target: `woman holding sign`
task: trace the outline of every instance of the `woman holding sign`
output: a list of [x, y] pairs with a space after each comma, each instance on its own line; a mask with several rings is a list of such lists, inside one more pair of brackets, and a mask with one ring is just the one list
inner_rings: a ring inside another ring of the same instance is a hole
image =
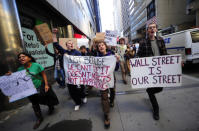
[[[103, 90], [100, 91], [101, 95], [102, 109], [103, 107], [104, 117], [104, 124], [105, 128], [109, 128], [110, 126], [110, 121], [109, 114], [110, 106], [112, 107], [114, 106], [115, 92], [115, 84], [116, 80], [115, 79], [115, 75], [114, 78], [114, 87], [111, 88], [111, 86], [109, 89]], [[106, 42], [102, 41], [99, 41], [97, 45], [98, 56], [101, 57], [106, 56], [115, 55], [113, 51], [107, 50], [108, 49], [108, 45], [107, 47]], [[110, 102], [108, 96], [108, 95], [110, 89]]]
[[44, 69], [40, 64], [36, 63], [34, 58], [30, 55], [26, 53], [22, 52], [23, 53], [18, 54], [18, 59], [21, 65], [18, 69], [18, 71], [25, 70], [27, 71], [27, 75], [30, 75], [34, 85], [38, 92], [37, 94], [33, 95], [28, 97], [32, 105], [34, 112], [37, 118], [37, 120], [34, 126], [33, 125], [33, 129], [37, 129], [40, 125], [43, 120], [42, 113], [41, 115], [40, 105], [38, 104], [43, 104], [48, 106], [49, 108], [49, 115], [53, 113], [54, 109], [54, 105], [56, 105], [59, 103], [57, 97], [51, 88], [48, 83], [46, 73], [45, 75]]
[[[70, 84], [68, 83], [67, 85], [69, 93], [71, 97], [75, 103], [75, 107], [74, 109], [75, 111], [79, 110], [81, 104], [83, 103], [87, 103], [87, 99], [84, 91], [84, 86], [82, 85], [76, 85]], [[54, 42], [53, 44], [58, 51], [63, 55], [66, 54], [74, 56], [81, 56], [81, 54], [78, 50], [74, 49], [74, 44], [72, 40], [67, 41], [66, 44], [67, 50], [63, 48], [58, 44], [56, 36], [57, 30], [55, 27], [53, 30], [53, 42]]]

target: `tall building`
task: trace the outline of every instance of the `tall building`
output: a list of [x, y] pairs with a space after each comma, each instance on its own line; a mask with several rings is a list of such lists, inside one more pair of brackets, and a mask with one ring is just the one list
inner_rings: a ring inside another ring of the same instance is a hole
[[135, 40], [141, 38], [145, 31], [145, 27], [147, 19], [147, 11], [146, 7], [147, 1], [145, 0], [130, 0], [130, 6], [129, 4], [130, 8], [129, 7], [130, 15], [130, 28], [131, 40]]
[[118, 33], [119, 36], [120, 34], [120, 36], [124, 34], [121, 34], [123, 30], [122, 19], [121, 4], [121, 0], [114, 0], [113, 3], [113, 7], [114, 11], [113, 9], [114, 23], [114, 31], [115, 29]]
[[131, 40], [138, 40], [142, 37], [145, 37], [146, 34], [145, 30], [147, 25], [151, 22], [155, 22], [158, 26], [165, 34], [190, 28], [193, 26], [193, 22], [194, 18], [193, 15], [186, 15], [186, 0], [177, 0], [173, 1], [169, 0], [132, 0], [133, 4], [130, 12], [131, 16], [130, 21], [131, 19]]
[[102, 31], [101, 22], [100, 12], [99, 5], [99, 0], [93, 0], [94, 6], [94, 10], [95, 16], [94, 14], [96, 24], [96, 28], [97, 32], [101, 32]]
[[132, 1], [130, 0], [121, 0], [121, 4], [122, 18], [123, 32], [123, 34], [124, 36], [129, 38], [130, 40], [130, 20], [129, 7], [129, 3]]

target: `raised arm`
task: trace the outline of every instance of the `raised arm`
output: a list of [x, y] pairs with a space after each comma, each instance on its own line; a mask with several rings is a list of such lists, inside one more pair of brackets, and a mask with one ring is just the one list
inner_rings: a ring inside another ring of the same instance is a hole
[[49, 51], [47, 47], [47, 46], [46, 44], [45, 49], [47, 54], [53, 57], [55, 57], [55, 54], [54, 54], [50, 52]]

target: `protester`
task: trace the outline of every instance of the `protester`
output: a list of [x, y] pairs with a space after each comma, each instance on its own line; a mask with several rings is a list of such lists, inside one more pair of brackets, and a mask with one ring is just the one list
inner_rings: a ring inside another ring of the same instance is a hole
[[[63, 64], [63, 54], [59, 53], [59, 52], [56, 48], [55, 50], [55, 54], [54, 54], [50, 52], [49, 51], [47, 47], [47, 43], [45, 46], [46, 53], [54, 58], [54, 64], [55, 62], [54, 66], [55, 64], [54, 73], [54, 78], [62, 89], [63, 88], [65, 87], [65, 76]], [[61, 80], [60, 78], [61, 76]]]
[[80, 48], [81, 55], [84, 56], [88, 56], [88, 55], [87, 51], [86, 46], [82, 45]]
[[135, 55], [135, 50], [131, 49], [129, 44], [128, 43], [127, 48], [125, 52], [125, 56], [124, 54], [125, 58], [125, 59], [127, 67], [127, 72], [130, 76], [130, 59], [134, 57]]
[[[167, 50], [166, 50], [164, 41], [161, 37], [155, 36], [155, 35], [157, 31], [157, 25], [154, 23], [150, 23], [147, 28], [147, 37], [148, 38], [141, 40], [138, 51], [137, 56], [140, 57], [147, 57], [154, 56], [167, 55]], [[149, 98], [151, 102], [153, 109], [153, 117], [155, 120], [159, 120], [159, 108], [158, 103], [156, 99], [155, 94], [160, 92], [164, 89], [161, 87], [156, 87], [152, 88], [147, 88], [147, 90], [146, 90], [149, 96]]]
[[119, 39], [119, 46], [117, 52], [117, 53], [120, 57], [120, 65], [122, 73], [123, 83], [126, 84], [127, 84], [126, 75], [126, 70], [125, 57], [124, 59], [125, 52], [127, 48], [127, 47], [125, 43], [125, 37], [124, 39], [123, 37]]
[[[71, 97], [75, 103], [75, 107], [74, 109], [75, 111], [79, 110], [80, 106], [83, 103], [81, 102], [86, 103], [87, 101], [87, 99], [84, 92], [84, 86], [69, 84], [67, 84], [67, 85], [69, 92], [69, 93]], [[66, 44], [67, 50], [63, 48], [58, 44], [56, 36], [57, 30], [58, 29], [53, 29], [53, 42], [54, 42], [53, 44], [58, 51], [62, 54], [64, 55], [65, 53], [69, 55], [77, 56], [81, 56], [81, 53], [75, 49], [74, 50], [74, 45], [73, 41], [70, 40], [66, 42]]]
[[[114, 106], [115, 92], [115, 80], [114, 83], [114, 87], [109, 87], [109, 89], [103, 90], [100, 91], [101, 95], [102, 109], [103, 107], [104, 117], [104, 124], [105, 128], [109, 128], [110, 126], [110, 121], [109, 114], [110, 106], [112, 107]], [[96, 56], [100, 57], [114, 55], [114, 52], [113, 52], [109, 50], [107, 50], [108, 46], [107, 48], [106, 42], [102, 41], [99, 41], [97, 45], [97, 47], [98, 55]], [[110, 89], [110, 102], [108, 96], [108, 95]]]
[[37, 129], [40, 125], [43, 120], [42, 114], [41, 112], [40, 105], [38, 104], [43, 104], [48, 106], [49, 110], [48, 112], [50, 116], [54, 111], [54, 105], [56, 105], [59, 103], [56, 95], [51, 88], [51, 87], [48, 83], [46, 73], [45, 75], [44, 69], [40, 64], [36, 63], [34, 58], [30, 55], [24, 52], [18, 54], [18, 59], [21, 65], [18, 69], [18, 71], [25, 70], [26, 70], [28, 75], [30, 75], [34, 85], [38, 92], [39, 93], [29, 96], [28, 98], [32, 104], [33, 109], [35, 114], [37, 118], [37, 120], [33, 127], [33, 129]]

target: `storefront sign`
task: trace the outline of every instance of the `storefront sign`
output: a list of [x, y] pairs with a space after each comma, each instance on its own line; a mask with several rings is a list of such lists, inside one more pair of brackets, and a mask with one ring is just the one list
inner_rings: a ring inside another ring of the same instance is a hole
[[[50, 56], [46, 54], [45, 48], [40, 42], [37, 38], [35, 32], [33, 30], [26, 28], [22, 27], [22, 31], [24, 40], [24, 46], [27, 52], [33, 56], [36, 60], [36, 62], [40, 64], [44, 67], [49, 67], [54, 65], [54, 61], [53, 57]], [[48, 50], [53, 53], [54, 53], [53, 45], [52, 44], [48, 44]]]

